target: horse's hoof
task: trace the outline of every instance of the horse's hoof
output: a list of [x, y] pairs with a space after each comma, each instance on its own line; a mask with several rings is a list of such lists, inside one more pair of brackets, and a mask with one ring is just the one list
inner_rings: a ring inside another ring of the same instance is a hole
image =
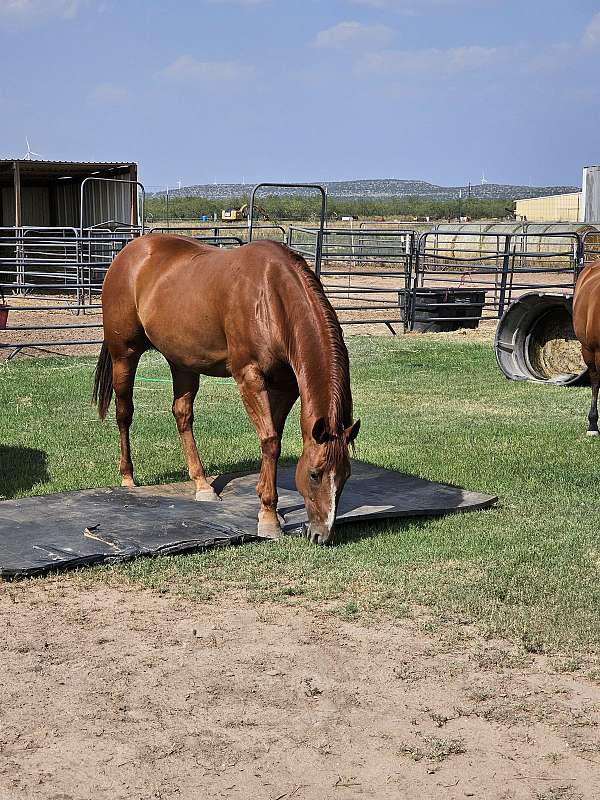
[[195, 496], [195, 500], [199, 502], [221, 502], [221, 499], [215, 491], [211, 488], [206, 490], [200, 490], [196, 491]]
[[257, 533], [258, 537], [276, 540], [280, 538], [283, 534], [279, 523], [271, 520], [259, 521], [258, 524]]
[[135, 488], [137, 485], [133, 479], [131, 478], [122, 478], [121, 483], [121, 487], [124, 488]]
[[595, 437], [600, 436], [600, 432], [596, 430], [589, 430], [586, 432], [586, 436], [591, 437]]

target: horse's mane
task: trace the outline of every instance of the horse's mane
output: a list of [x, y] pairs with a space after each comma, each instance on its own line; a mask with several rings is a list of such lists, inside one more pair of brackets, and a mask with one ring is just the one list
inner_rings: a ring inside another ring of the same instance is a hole
[[327, 344], [331, 370], [329, 387], [331, 403], [327, 420], [329, 432], [335, 437], [329, 443], [327, 460], [337, 461], [340, 454], [337, 450], [345, 449], [342, 434], [344, 429], [351, 424], [353, 415], [348, 356], [340, 324], [334, 310], [326, 297], [323, 286], [302, 257], [292, 253], [294, 265], [308, 296], [312, 299], [323, 323], [322, 327]]

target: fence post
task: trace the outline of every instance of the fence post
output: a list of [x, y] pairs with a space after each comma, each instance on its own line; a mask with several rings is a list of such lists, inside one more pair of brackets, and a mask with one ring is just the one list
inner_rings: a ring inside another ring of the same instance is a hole
[[506, 234], [503, 258], [499, 300], [498, 317], [502, 317], [506, 300], [506, 293], [507, 281], [510, 268], [510, 254], [512, 238], [512, 234]]
[[588, 231], [581, 236], [578, 232], [576, 235], [577, 242], [575, 252], [574, 276], [573, 284], [574, 288], [579, 274], [585, 265], [585, 241], [588, 235]]
[[410, 311], [409, 313], [410, 298], [411, 282], [415, 256], [415, 244], [416, 238], [413, 231], [407, 237], [405, 249], [406, 251], [404, 285], [404, 306], [402, 318], [403, 329], [405, 333], [409, 330], [409, 321]]
[[422, 242], [426, 240], [427, 232], [414, 237], [413, 254], [413, 258], [411, 258], [410, 269], [408, 275], [406, 290], [405, 312], [406, 316], [406, 328], [411, 331], [414, 330], [416, 307], [416, 292], [419, 280], [419, 271], [421, 263], [422, 251]]

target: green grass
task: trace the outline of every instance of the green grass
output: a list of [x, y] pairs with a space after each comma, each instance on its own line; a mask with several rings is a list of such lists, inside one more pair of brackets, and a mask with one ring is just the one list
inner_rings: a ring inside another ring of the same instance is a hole
[[[382, 466], [499, 495], [497, 509], [427, 520], [393, 522], [345, 529], [337, 547], [321, 549], [295, 539], [171, 558], [141, 559], [126, 565], [89, 571], [95, 580], [128, 580], [165, 591], [183, 591], [205, 597], [233, 588], [245, 588], [254, 596], [315, 603], [338, 610], [350, 618], [367, 610], [382, 609], [400, 616], [425, 607], [437, 618], [475, 622], [488, 633], [519, 637], [530, 652], [572, 649], [600, 651], [600, 558], [598, 525], [600, 473], [600, 441], [584, 436], [589, 391], [507, 382], [497, 369], [489, 343], [438, 336], [383, 338], [349, 337], [356, 414], [363, 420], [356, 456]], [[117, 438], [115, 422], [99, 423], [88, 401], [93, 364], [89, 359], [37, 360], [7, 363], [0, 367], [0, 490], [10, 497], [113, 484], [117, 481]], [[141, 365], [136, 392], [136, 414], [132, 438], [138, 481], [153, 483], [187, 478], [171, 413], [167, 367], [157, 354], [148, 354]], [[257, 463], [258, 443], [232, 382], [204, 378], [196, 406], [198, 443], [210, 473], [239, 469]], [[283, 457], [297, 456], [300, 442], [296, 408], [289, 421]]]

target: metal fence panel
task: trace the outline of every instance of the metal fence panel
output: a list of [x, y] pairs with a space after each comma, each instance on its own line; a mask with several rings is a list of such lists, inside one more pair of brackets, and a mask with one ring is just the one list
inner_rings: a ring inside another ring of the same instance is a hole
[[[287, 244], [315, 267], [320, 248], [322, 284], [343, 325], [382, 325], [393, 331], [426, 329], [428, 321], [455, 323], [463, 327], [476, 327], [481, 320], [496, 321], [515, 298], [532, 291], [572, 294], [578, 270], [585, 264], [600, 259], [600, 233], [592, 230], [582, 235], [572, 232], [541, 233], [496, 231], [430, 230], [419, 235], [412, 230], [361, 227], [339, 228], [319, 229], [291, 225], [287, 233]], [[0, 351], [15, 353], [24, 348], [48, 348], [101, 343], [101, 310], [99, 301], [104, 277], [115, 256], [139, 231], [126, 225], [82, 230], [73, 228], [0, 228], [0, 287], [4, 300], [0, 321]], [[248, 227], [216, 225], [152, 230], [178, 232], [223, 247], [239, 246], [247, 241]], [[283, 236], [284, 228], [276, 225], [264, 226], [265, 235]]]
[[[397, 328], [407, 328], [407, 299], [411, 282], [415, 244], [415, 236], [413, 230], [400, 230], [353, 228], [328, 228], [323, 231], [321, 251], [321, 266], [320, 277], [327, 295], [341, 322], [346, 325], [383, 325], [395, 333]], [[288, 234], [288, 246], [314, 265], [317, 261], [317, 250], [319, 230], [291, 225]]]
[[456, 320], [457, 304], [465, 303], [471, 308], [459, 316], [466, 327], [474, 327], [482, 320], [497, 320], [511, 303], [523, 294], [535, 290], [560, 293], [572, 293], [580, 260], [581, 238], [577, 233], [494, 233], [444, 230], [426, 232], [419, 237], [416, 250], [414, 278], [411, 291], [410, 328], [414, 329], [434, 318], [440, 323]]

